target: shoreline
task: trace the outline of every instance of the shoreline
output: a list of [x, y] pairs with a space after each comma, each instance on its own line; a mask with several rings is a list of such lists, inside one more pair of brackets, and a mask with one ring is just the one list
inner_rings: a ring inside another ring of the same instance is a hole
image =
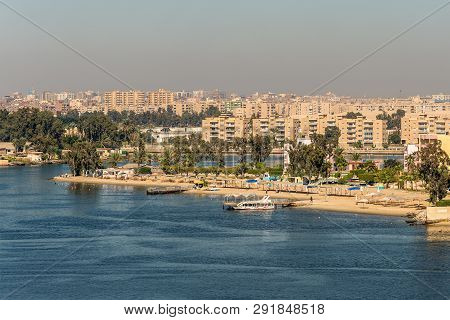
[[[304, 201], [305, 205], [292, 207], [298, 209], [307, 209], [354, 214], [376, 215], [400, 217], [404, 217], [416, 209], [389, 206], [391, 207], [369, 204], [357, 205], [354, 197], [325, 196], [314, 194], [293, 193], [282, 191], [278, 192], [270, 191], [267, 194], [274, 199], [284, 199], [298, 201]], [[160, 186], [164, 187], [173, 186], [191, 187], [192, 183], [167, 182], [158, 180], [150, 181], [103, 179], [91, 177], [55, 177], [49, 180], [56, 182], [78, 183], [83, 184], [112, 185], [120, 186], [151, 187]], [[261, 197], [265, 195], [266, 191], [251, 189], [227, 188], [220, 188], [216, 191], [209, 191], [206, 189], [194, 189], [184, 192], [184, 194], [199, 195], [219, 195], [223, 196], [233, 194], [255, 194]], [[311, 196], [313, 199], [313, 204], [308, 203]]]

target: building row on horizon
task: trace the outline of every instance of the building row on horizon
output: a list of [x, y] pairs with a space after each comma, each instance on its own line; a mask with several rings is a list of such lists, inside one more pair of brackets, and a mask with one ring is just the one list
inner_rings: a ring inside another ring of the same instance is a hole
[[387, 103], [407, 104], [414, 103], [450, 103], [450, 94], [436, 94], [421, 96], [417, 95], [408, 97], [364, 97], [338, 96], [331, 92], [321, 95], [310, 96], [306, 95], [305, 96], [289, 93], [257, 92], [247, 96], [239, 95], [235, 93], [228, 93], [219, 89], [209, 90], [202, 89], [190, 91], [180, 91], [163, 89], [151, 90], [130, 90], [126, 91], [116, 90], [95, 91], [91, 90], [74, 92], [72, 91], [61, 91], [57, 92], [48, 90], [40, 91], [33, 89], [23, 93], [17, 91], [0, 98], [0, 101], [12, 99], [32, 100], [59, 101], [78, 99], [87, 99], [95, 97], [100, 97], [109, 92], [110, 93], [114, 92], [125, 93], [133, 92], [158, 95], [160, 93], [164, 94], [168, 93], [172, 95], [175, 100], [182, 100], [191, 98], [196, 99], [246, 100], [254, 100], [258, 99], [270, 102], [280, 102], [292, 100], [299, 100], [307, 102], [333, 102], [370, 104]]
[[349, 112], [361, 113], [366, 116], [373, 117], [381, 113], [393, 113], [399, 110], [413, 114], [430, 113], [443, 114], [450, 113], [450, 98], [445, 95], [432, 96], [432, 99], [426, 98], [414, 97], [407, 99], [358, 99], [330, 97], [299, 97], [292, 95], [270, 95], [254, 96], [245, 98], [239, 97], [224, 99], [219, 95], [215, 98], [210, 96], [206, 98], [190, 97], [178, 98], [175, 93], [164, 89], [146, 93], [139, 91], [113, 91], [104, 93], [103, 106], [103, 111], [133, 111], [138, 113], [142, 112], [172, 109], [176, 114], [181, 115], [186, 112], [199, 113], [208, 109], [214, 107], [225, 113], [230, 113], [237, 117], [252, 118], [250, 117], [264, 118], [276, 116], [282, 116], [286, 117], [325, 114], [337, 115]]
[[200, 90], [190, 92], [184, 91], [176, 92], [164, 89], [160, 89], [148, 92], [135, 90], [125, 91], [109, 91], [102, 93], [91, 91], [74, 93], [70, 92], [63, 92], [55, 93], [48, 91], [44, 91], [40, 94], [34, 91], [28, 94], [14, 93], [0, 100], [0, 108], [12, 111], [27, 107], [32, 107], [57, 113], [66, 113], [70, 111], [76, 111], [81, 113], [92, 112], [128, 111], [138, 113], [172, 109], [176, 114], [181, 115], [186, 112], [199, 113], [214, 107], [225, 113], [229, 113], [236, 117], [253, 117], [264, 118], [278, 116], [287, 117], [326, 114], [337, 115], [349, 112], [360, 113], [368, 117], [374, 117], [381, 113], [393, 113], [399, 110], [413, 114], [431, 113], [436, 114], [450, 114], [450, 95], [441, 94], [422, 97], [418, 96], [406, 98], [365, 98], [343, 97], [336, 96], [331, 93], [323, 96], [299, 96], [292, 94], [257, 93], [247, 97], [241, 97], [233, 94], [229, 95], [219, 90], [208, 91]]
[[[337, 127], [341, 134], [339, 141], [340, 146], [346, 149], [353, 148], [356, 144], [365, 147], [383, 148], [388, 142], [388, 137], [394, 130], [387, 130], [387, 121], [365, 116], [358, 116], [349, 119], [345, 114], [335, 115], [317, 115], [282, 117], [251, 118], [230, 116], [224, 116], [207, 118], [202, 121], [202, 136], [204, 140], [211, 141], [218, 139], [230, 142], [234, 139], [259, 135], [263, 136], [272, 135], [278, 141], [288, 141], [309, 140], [313, 134], [325, 134], [326, 127]], [[420, 135], [427, 134], [450, 135], [450, 115], [435, 115], [422, 114], [418, 115], [406, 115], [402, 119], [400, 131], [401, 144], [418, 144]]]

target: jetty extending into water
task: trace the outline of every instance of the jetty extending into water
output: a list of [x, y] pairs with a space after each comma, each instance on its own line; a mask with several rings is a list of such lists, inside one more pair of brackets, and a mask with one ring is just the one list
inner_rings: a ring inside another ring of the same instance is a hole
[[148, 188], [146, 192], [148, 196], [149, 195], [158, 195], [173, 194], [177, 194], [185, 192], [189, 190], [189, 188], [183, 187], [151, 187], [153, 188]]

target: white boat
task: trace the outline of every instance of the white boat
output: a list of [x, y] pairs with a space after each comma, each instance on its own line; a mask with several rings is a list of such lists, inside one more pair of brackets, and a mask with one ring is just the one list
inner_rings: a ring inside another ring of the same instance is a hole
[[264, 196], [261, 200], [249, 201], [244, 201], [239, 203], [235, 206], [232, 207], [233, 210], [271, 210], [275, 209], [275, 206], [273, 202], [270, 198], [269, 196]]

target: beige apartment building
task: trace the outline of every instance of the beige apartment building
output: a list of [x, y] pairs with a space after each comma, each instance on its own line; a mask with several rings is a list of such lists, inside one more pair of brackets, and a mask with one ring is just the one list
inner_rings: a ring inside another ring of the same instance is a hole
[[250, 133], [250, 119], [221, 116], [220, 117], [208, 118], [202, 121], [202, 134], [203, 140], [210, 142], [216, 139], [224, 140], [230, 142], [235, 138], [240, 138], [248, 136]]
[[158, 89], [160, 90], [149, 92], [148, 95], [148, 105], [152, 106], [156, 106], [169, 105], [173, 104], [175, 95], [173, 92], [163, 89]]
[[327, 127], [336, 126], [336, 117], [324, 114], [319, 115], [303, 116], [300, 117], [300, 138], [306, 138], [313, 134], [324, 134]]
[[211, 100], [212, 101], [205, 100], [207, 101], [194, 101], [176, 102], [171, 105], [172, 109], [176, 114], [180, 116], [184, 113], [199, 113], [208, 111], [211, 108], [216, 107], [220, 110], [223, 109], [220, 104], [216, 102]]
[[407, 115], [402, 118], [401, 125], [401, 139], [403, 144], [419, 144], [420, 140], [420, 135], [428, 134], [445, 135], [450, 135], [450, 115], [439, 115], [420, 114], [416, 115]]
[[172, 105], [171, 106], [173, 112], [179, 116], [182, 116], [184, 112], [185, 113], [193, 113], [194, 111], [194, 106], [193, 104], [180, 102], [181, 103], [175, 103]]
[[269, 118], [257, 118], [252, 120], [252, 136], [261, 136], [274, 135], [276, 141], [281, 142], [286, 139], [286, 122], [287, 124], [286, 118], [280, 117], [273, 117]]
[[[367, 118], [375, 118], [376, 116], [385, 112], [391, 114], [398, 110], [402, 110], [407, 114], [419, 114], [424, 113], [440, 115], [450, 114], [450, 102], [434, 102], [430, 99], [424, 99], [417, 97], [402, 99], [384, 99], [380, 98], [366, 99], [361, 99], [345, 97], [341, 98], [313, 97], [303, 97], [289, 98], [274, 100], [270, 98], [259, 98], [249, 98], [241, 100], [239, 106], [235, 106], [232, 110], [234, 116], [249, 118], [254, 117], [259, 118], [278, 117], [329, 115], [338, 115], [350, 112], [360, 113]], [[232, 100], [225, 103], [232, 104]]]
[[381, 147], [387, 142], [388, 138], [387, 124], [385, 120], [369, 119], [361, 116], [354, 119], [348, 119], [343, 116], [319, 115], [314, 116], [298, 117], [290, 117], [286, 118], [282, 117], [260, 118], [252, 119], [250, 128], [250, 119], [244, 118], [229, 117], [209, 118], [204, 120], [202, 126], [203, 134], [203, 138], [209, 142], [212, 138], [216, 138], [226, 140], [231, 140], [235, 137], [241, 137], [248, 134], [266, 136], [264, 135], [274, 134], [277, 141], [294, 140], [301, 138], [309, 138], [313, 134], [324, 134], [327, 127], [338, 127], [341, 133], [339, 141], [340, 146], [345, 149], [350, 148], [359, 141], [366, 147]]
[[104, 108], [106, 112], [111, 111], [117, 111], [119, 112], [126, 111], [143, 112], [145, 104], [145, 96], [144, 92], [138, 91], [113, 91], [109, 92], [104, 92]]
[[336, 125], [339, 129], [341, 133], [339, 141], [339, 145], [345, 149], [350, 148], [356, 143], [360, 141], [364, 147], [373, 147], [382, 148], [384, 144], [388, 142], [387, 121], [383, 120], [370, 119], [360, 116], [355, 119], [348, 119], [343, 116], [336, 116]]
[[258, 135], [265, 136], [270, 134], [274, 135], [276, 140], [279, 142], [290, 140], [293, 141], [301, 137], [301, 123], [302, 119], [299, 117], [272, 117], [270, 118], [259, 118], [252, 120], [252, 133], [254, 136]]
[[290, 117], [286, 118], [285, 129], [285, 140], [295, 141], [301, 138], [301, 119], [302, 118], [293, 116], [294, 117]]
[[363, 116], [360, 116], [355, 119], [348, 119], [343, 115], [324, 115], [322, 114], [303, 117], [300, 117], [298, 136], [298, 138], [307, 138], [314, 134], [325, 134], [326, 127], [338, 127], [341, 134], [339, 141], [340, 146], [343, 148], [350, 148], [355, 143], [359, 141], [365, 146], [370, 146], [381, 147], [387, 142], [388, 138], [387, 125], [386, 121], [367, 118]]
[[246, 100], [242, 102], [242, 106], [232, 110], [234, 116], [238, 117], [253, 118], [251, 117], [261, 118], [265, 118], [274, 117], [283, 113], [286, 107], [284, 104], [266, 102], [259, 99], [255, 100]]
[[269, 118], [261, 118], [252, 120], [252, 135], [255, 136], [259, 135], [261, 136], [265, 136], [270, 134], [274, 135], [276, 140], [280, 142], [288, 140], [295, 140], [300, 138], [301, 119], [298, 117], [290, 117], [286, 118], [282, 117], [273, 117]]

